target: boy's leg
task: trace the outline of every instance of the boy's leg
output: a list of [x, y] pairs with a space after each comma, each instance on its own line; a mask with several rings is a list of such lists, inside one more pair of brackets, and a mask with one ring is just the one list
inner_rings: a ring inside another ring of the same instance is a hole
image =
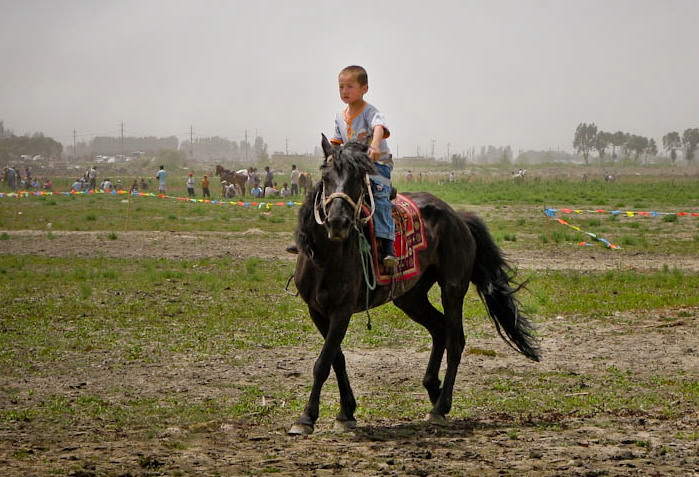
[[384, 253], [383, 264], [386, 268], [393, 268], [398, 265], [398, 260], [395, 255], [394, 248], [394, 240], [386, 239], [382, 239], [384, 249]]
[[390, 201], [390, 192], [392, 188], [390, 178], [390, 169], [385, 166], [376, 164], [379, 175], [371, 176], [372, 191], [374, 195], [375, 203], [374, 223], [376, 236], [381, 239], [382, 251], [384, 256], [382, 262], [385, 268], [393, 268], [397, 265], [398, 261], [394, 254], [393, 245], [395, 229], [392, 214], [392, 205]]

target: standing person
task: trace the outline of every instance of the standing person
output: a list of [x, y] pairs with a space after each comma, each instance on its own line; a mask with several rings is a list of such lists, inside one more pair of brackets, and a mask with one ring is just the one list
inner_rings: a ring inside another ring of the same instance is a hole
[[186, 185], [189, 197], [195, 197], [195, 183], [192, 172], [189, 172], [188, 175], [187, 182], [186, 180]]
[[202, 185], [202, 196], [205, 197], [210, 197], [209, 184], [209, 180], [207, 175], [204, 175], [201, 183]]
[[264, 187], [273, 187], [273, 174], [269, 166], [265, 166], [265, 176]]
[[335, 115], [335, 131], [330, 143], [341, 145], [352, 140], [365, 141], [371, 136], [371, 141], [367, 153], [373, 162], [378, 173], [370, 177], [375, 203], [375, 233], [377, 238], [381, 239], [384, 254], [383, 265], [388, 268], [396, 267], [398, 261], [394, 254], [394, 244], [395, 226], [392, 215], [392, 205], [390, 201], [391, 185], [391, 174], [393, 167], [392, 155], [386, 141], [390, 134], [385, 118], [375, 107], [364, 100], [364, 96], [368, 91], [368, 76], [366, 70], [360, 66], [353, 65], [343, 69], [338, 76], [339, 92], [341, 99], [348, 106]]
[[87, 175], [88, 177], [88, 190], [96, 190], [97, 180], [97, 175], [96, 166], [92, 166], [88, 171]]
[[15, 190], [18, 188], [17, 173], [15, 169], [11, 164], [7, 169], [6, 174], [6, 180], [7, 184], [11, 189]]
[[290, 176], [290, 182], [291, 186], [290, 195], [299, 195], [299, 181], [300, 173], [297, 169], [296, 165], [292, 165], [292, 168]]
[[166, 183], [167, 173], [165, 170], [163, 165], [160, 165], [158, 171], [155, 176], [159, 183], [159, 193], [161, 194], [165, 194], [166, 190]]

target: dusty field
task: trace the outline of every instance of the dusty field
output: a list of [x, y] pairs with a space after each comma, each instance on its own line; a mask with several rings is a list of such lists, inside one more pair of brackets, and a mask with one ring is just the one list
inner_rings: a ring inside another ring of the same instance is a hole
[[[606, 475], [699, 476], [699, 439], [682, 437], [699, 430], [699, 410], [670, 420], [654, 409], [638, 415], [613, 415], [602, 409], [596, 417], [580, 418], [533, 409], [533, 418], [482, 413], [466, 418], [454, 414], [446, 428], [400, 417], [387, 421], [360, 421], [357, 431], [343, 435], [332, 431], [332, 415], [322, 414], [313, 437], [287, 437], [285, 432], [291, 422], [256, 425], [254, 416], [228, 421], [211, 421], [187, 428], [171, 428], [147, 439], [96, 421], [79, 422], [65, 429], [45, 429], [40, 423], [29, 422], [17, 433], [0, 430], [0, 475], [140, 476], [145, 475], [258, 475], [268, 473], [303, 476], [443, 475]], [[465, 355], [454, 394], [478, 387], [482, 380], [503, 369], [515, 371], [534, 368], [541, 371], [598, 376], [611, 364], [638, 377], [658, 374], [695, 377], [699, 374], [699, 309], [686, 309], [649, 313], [618, 317], [634, 322], [633, 329], [621, 329], [617, 323], [595, 322], [595, 326], [579, 326], [557, 317], [540, 325], [544, 361], [531, 364], [510, 350], [497, 338], [478, 338], [469, 345], [498, 351], [496, 357]], [[236, 355], [237, 367], [224, 358], [196, 362], [180, 355], [167, 357], [156, 363], [115, 366], [114, 357], [97, 350], [75, 357], [68, 363], [51, 363], [52, 369], [39, 369], [22, 381], [10, 384], [21, 389], [41, 389], [43, 394], [68, 396], [97, 395], [119, 402], [132, 395], [156, 399], [163, 391], [180, 393], [184, 400], [235, 399], [225, 383], [245, 381], [270, 391], [281, 385], [305, 396], [318, 343], [307, 349], [260, 349]], [[282, 249], [292, 238], [287, 234], [271, 235], [253, 231], [240, 235], [137, 232], [121, 233], [118, 240], [109, 240], [105, 233], [55, 232], [49, 241], [45, 233], [9, 232], [10, 240], [0, 242], [1, 253], [28, 253], [58, 256], [89, 253], [113, 257], [258, 257], [292, 260]], [[548, 252], [510, 254], [513, 263], [523, 269], [607, 269], [659, 269], [665, 264], [690, 271], [699, 271], [699, 260], [660, 255], [633, 255], [590, 248], [574, 250], [564, 256], [547, 256]], [[371, 389], [411, 381], [419, 384], [428, 356], [426, 350], [351, 350], [346, 350], [351, 379], [359, 401]], [[429, 410], [426, 394], [414, 393], [415, 406]], [[591, 393], [605, 384], [593, 379], [585, 384]], [[333, 402], [337, 397], [324, 391], [323, 402]], [[285, 406], [283, 402], [270, 401], [264, 406]], [[2, 398], [0, 408], [15, 405]], [[56, 377], [70, 375], [71, 381]]]
[[[21, 254], [35, 254], [57, 257], [83, 256], [88, 255], [121, 258], [159, 257], [173, 259], [195, 259], [209, 257], [227, 257], [244, 259], [252, 256], [269, 259], [295, 260], [294, 256], [285, 252], [283, 248], [293, 242], [292, 233], [266, 233], [254, 228], [242, 233], [206, 232], [190, 233], [168, 232], [117, 232], [117, 240], [109, 240], [107, 232], [71, 232], [51, 231], [51, 239], [47, 239], [48, 233], [29, 230], [7, 231], [10, 240], [0, 241], [0, 253]], [[699, 256], [680, 256], [662, 253], [647, 253], [630, 250], [608, 251], [599, 246], [591, 247], [580, 247], [570, 246], [562, 253], [551, 248], [533, 251], [509, 251], [508, 256], [513, 265], [524, 270], [563, 270], [567, 269], [586, 270], [628, 269], [639, 270], [659, 270], [666, 266], [692, 272], [699, 271]]]

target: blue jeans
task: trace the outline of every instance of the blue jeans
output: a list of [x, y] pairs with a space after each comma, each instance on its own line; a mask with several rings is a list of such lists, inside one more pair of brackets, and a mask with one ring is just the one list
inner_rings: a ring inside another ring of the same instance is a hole
[[390, 201], [390, 195], [392, 187], [390, 178], [391, 176], [391, 169], [387, 166], [380, 164], [374, 164], [379, 174], [370, 176], [370, 180], [374, 197], [375, 203], [374, 221], [376, 237], [393, 241], [395, 233], [395, 226], [392, 214], [392, 205]]

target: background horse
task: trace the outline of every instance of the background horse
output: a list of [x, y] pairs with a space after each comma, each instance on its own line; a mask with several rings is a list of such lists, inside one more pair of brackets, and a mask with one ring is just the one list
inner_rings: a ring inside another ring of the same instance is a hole
[[[351, 388], [341, 347], [352, 314], [365, 310], [368, 299], [369, 308], [392, 301], [412, 319], [426, 328], [432, 337], [432, 349], [423, 382], [433, 406], [426, 417], [430, 422], [443, 422], [451, 408], [453, 388], [465, 343], [462, 319], [463, 301], [470, 282], [474, 283], [499, 333], [507, 343], [530, 359], [538, 361], [539, 355], [530, 321], [520, 310], [514, 294], [520, 287], [513, 286], [512, 272], [482, 221], [473, 215], [455, 212], [448, 204], [428, 193], [403, 194], [419, 205], [429, 246], [419, 253], [420, 274], [395, 286], [377, 286], [372, 292], [367, 288], [362, 270], [362, 258], [358, 245], [358, 234], [362, 233], [361, 206], [369, 192], [367, 176], [376, 172], [366, 152], [367, 145], [353, 142], [334, 149], [323, 135], [324, 162], [321, 167], [322, 179], [300, 209], [296, 235], [299, 252], [294, 277], [299, 294], [307, 304], [311, 318], [326, 341], [313, 369], [313, 387], [304, 412], [289, 430], [289, 434], [311, 434], [318, 416], [321, 389], [333, 367], [337, 378], [340, 395], [340, 411], [334, 423], [338, 429], [356, 428], [356, 402]], [[428, 292], [436, 282], [440, 285], [443, 314], [429, 302]], [[447, 367], [443, 384], [439, 379], [440, 366], [445, 351], [447, 355]]]
[[303, 190], [303, 195], [306, 196], [309, 189], [313, 187], [313, 183], [312, 178], [310, 173], [306, 172], [300, 172], [299, 177], [299, 188]]
[[230, 184], [238, 184], [243, 196], [245, 195], [246, 183], [248, 176], [244, 174], [229, 170], [220, 165], [216, 165], [215, 175], [220, 176], [221, 181], [226, 181]]

